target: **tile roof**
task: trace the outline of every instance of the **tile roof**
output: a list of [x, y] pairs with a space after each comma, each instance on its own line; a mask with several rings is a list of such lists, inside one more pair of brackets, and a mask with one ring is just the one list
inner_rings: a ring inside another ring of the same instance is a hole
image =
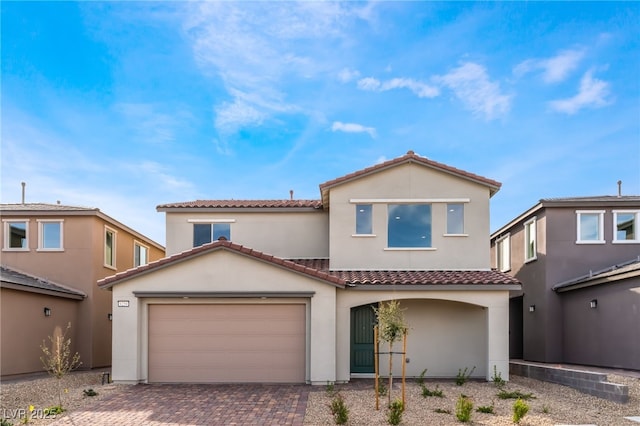
[[45, 279], [33, 276], [20, 272], [14, 270], [5, 266], [0, 266], [0, 280], [3, 285], [7, 284], [12, 285], [11, 288], [17, 288], [15, 286], [23, 290], [30, 290], [38, 292], [43, 292], [52, 293], [57, 296], [66, 297], [77, 299], [84, 299], [86, 294], [78, 290], [63, 286]]
[[544, 204], [547, 203], [611, 203], [632, 202], [636, 202], [640, 203], [640, 196], [625, 196], [605, 195], [600, 196], [594, 196], [572, 197], [562, 197], [541, 199], [540, 202]]
[[236, 252], [260, 260], [315, 278], [323, 280], [338, 287], [342, 288], [348, 285], [474, 285], [508, 285], [521, 284], [518, 280], [506, 274], [492, 270], [460, 271], [329, 271], [329, 259], [282, 259], [229, 241], [219, 240], [159, 260], [140, 267], [125, 271], [98, 281], [98, 287], [109, 288], [119, 282], [202, 254], [221, 249]]
[[321, 200], [314, 200], [285, 199], [281, 200], [199, 200], [164, 204], [157, 206], [157, 210], [161, 211], [166, 209], [179, 208], [232, 208], [309, 208], [318, 209], [322, 208]]
[[508, 285], [521, 284], [517, 279], [507, 274], [494, 270], [463, 270], [459, 271], [451, 270], [350, 270], [329, 271], [329, 259], [290, 259], [295, 262], [318, 270], [325, 271], [334, 276], [338, 277], [347, 284], [362, 285], [483, 285]]
[[40, 203], [15, 203], [13, 204], [0, 204], [0, 211], [13, 211], [17, 212], [26, 211], [58, 211], [65, 212], [72, 211], [76, 212], [79, 211], [94, 212], [100, 210], [96, 208], [91, 208], [76, 206], [71, 206], [58, 204]]
[[501, 183], [491, 179], [431, 160], [425, 157], [420, 156], [409, 150], [405, 155], [366, 168], [320, 184], [320, 191], [324, 194], [326, 190], [332, 187], [370, 174], [399, 164], [412, 162], [420, 164], [464, 178], [468, 179], [487, 186], [491, 188], [491, 196], [501, 188]]

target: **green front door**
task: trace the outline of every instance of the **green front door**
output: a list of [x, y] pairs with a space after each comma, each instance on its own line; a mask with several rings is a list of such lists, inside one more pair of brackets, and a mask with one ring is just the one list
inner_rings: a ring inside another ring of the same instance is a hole
[[376, 320], [375, 312], [372, 307], [377, 307], [377, 304], [358, 306], [351, 309], [351, 373], [374, 373], [374, 327]]

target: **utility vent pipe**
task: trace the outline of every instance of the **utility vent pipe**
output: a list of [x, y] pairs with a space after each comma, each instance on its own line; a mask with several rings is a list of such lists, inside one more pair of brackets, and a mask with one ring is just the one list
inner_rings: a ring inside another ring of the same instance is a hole
[[25, 204], [25, 192], [26, 182], [21, 182], [22, 190], [22, 199], [21, 197], [22, 204]]
[[621, 191], [622, 185], [622, 181], [620, 180], [617, 181], [618, 189], [618, 197], [621, 197], [622, 195], [622, 189]]

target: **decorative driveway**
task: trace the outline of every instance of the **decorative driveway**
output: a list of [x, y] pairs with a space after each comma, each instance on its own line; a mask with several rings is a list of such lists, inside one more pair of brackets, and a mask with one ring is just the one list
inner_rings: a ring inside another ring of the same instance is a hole
[[227, 425], [294, 425], [298, 426], [303, 424], [310, 385], [281, 385], [243, 384], [233, 385], [179, 384], [145, 385], [141, 384], [126, 387], [121, 391], [97, 401], [90, 406], [73, 412], [52, 424], [56, 426], [75, 425]]

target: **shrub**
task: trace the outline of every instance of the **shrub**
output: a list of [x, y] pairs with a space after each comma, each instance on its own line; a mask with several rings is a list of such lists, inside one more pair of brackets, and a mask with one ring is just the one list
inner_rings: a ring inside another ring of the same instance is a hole
[[427, 370], [427, 368], [425, 368], [416, 379], [416, 383], [422, 387], [424, 385], [425, 377]]
[[383, 381], [379, 381], [378, 384], [378, 396], [383, 396], [387, 395], [387, 389]]
[[349, 411], [346, 405], [342, 396], [338, 392], [333, 399], [330, 405], [332, 415], [336, 424], [347, 424], [348, 420]]
[[58, 405], [56, 406], [52, 406], [44, 409], [43, 412], [45, 416], [48, 416], [62, 414], [65, 410], [62, 406]]
[[99, 394], [91, 388], [83, 390], [84, 395], [87, 396], [91, 397], [96, 396]]
[[546, 405], [544, 405], [543, 404], [542, 411], [545, 414], [549, 414], [550, 412], [550, 407]]
[[326, 391], [328, 395], [332, 396], [335, 392], [335, 384], [332, 382], [328, 382], [326, 386]]
[[529, 406], [528, 406], [527, 402], [521, 399], [517, 399], [514, 404], [513, 407], [513, 422], [516, 423], [520, 423], [520, 420], [526, 415], [529, 410]]
[[451, 411], [447, 409], [436, 408], [435, 410], [434, 408], [434, 412], [444, 414], [451, 414]]
[[499, 389], [503, 389], [506, 384], [506, 381], [501, 377], [501, 373], [497, 371], [497, 368], [495, 364], [493, 368], [494, 370], [492, 380], [495, 386]]
[[80, 356], [77, 352], [71, 356], [71, 338], [68, 338], [67, 335], [71, 327], [71, 323], [68, 323], [65, 332], [54, 337], [50, 336], [48, 337], [51, 347], [46, 344], [44, 340], [40, 348], [43, 354], [40, 358], [44, 368], [48, 373], [56, 378], [56, 384], [58, 396], [58, 407], [62, 408], [62, 400], [61, 379], [81, 365]]
[[431, 390], [425, 386], [423, 384], [421, 388], [422, 390], [422, 396], [425, 397], [440, 397], [440, 398], [444, 397], [443, 391], [436, 385], [436, 386], [435, 390]]
[[387, 419], [389, 424], [393, 425], [397, 425], [401, 422], [404, 409], [404, 403], [400, 400], [395, 400], [390, 405]]
[[468, 367], [465, 367], [464, 370], [460, 369], [459, 368], [458, 373], [455, 380], [456, 385], [461, 386], [468, 380], [475, 370], [475, 366], [469, 371]]
[[524, 394], [518, 391], [510, 391], [502, 390], [496, 395], [501, 399], [523, 399], [521, 400], [535, 399], [534, 395], [530, 393], [528, 394]]
[[460, 395], [456, 404], [456, 416], [459, 421], [465, 423], [470, 422], [473, 409], [473, 404], [471, 400], [463, 395]]
[[479, 412], [489, 414], [494, 414], [494, 406], [493, 404], [490, 406], [481, 406], [477, 407], [476, 411]]
[[0, 426], [13, 426], [13, 423], [10, 422], [6, 419], [2, 418], [1, 420], [0, 418]]

